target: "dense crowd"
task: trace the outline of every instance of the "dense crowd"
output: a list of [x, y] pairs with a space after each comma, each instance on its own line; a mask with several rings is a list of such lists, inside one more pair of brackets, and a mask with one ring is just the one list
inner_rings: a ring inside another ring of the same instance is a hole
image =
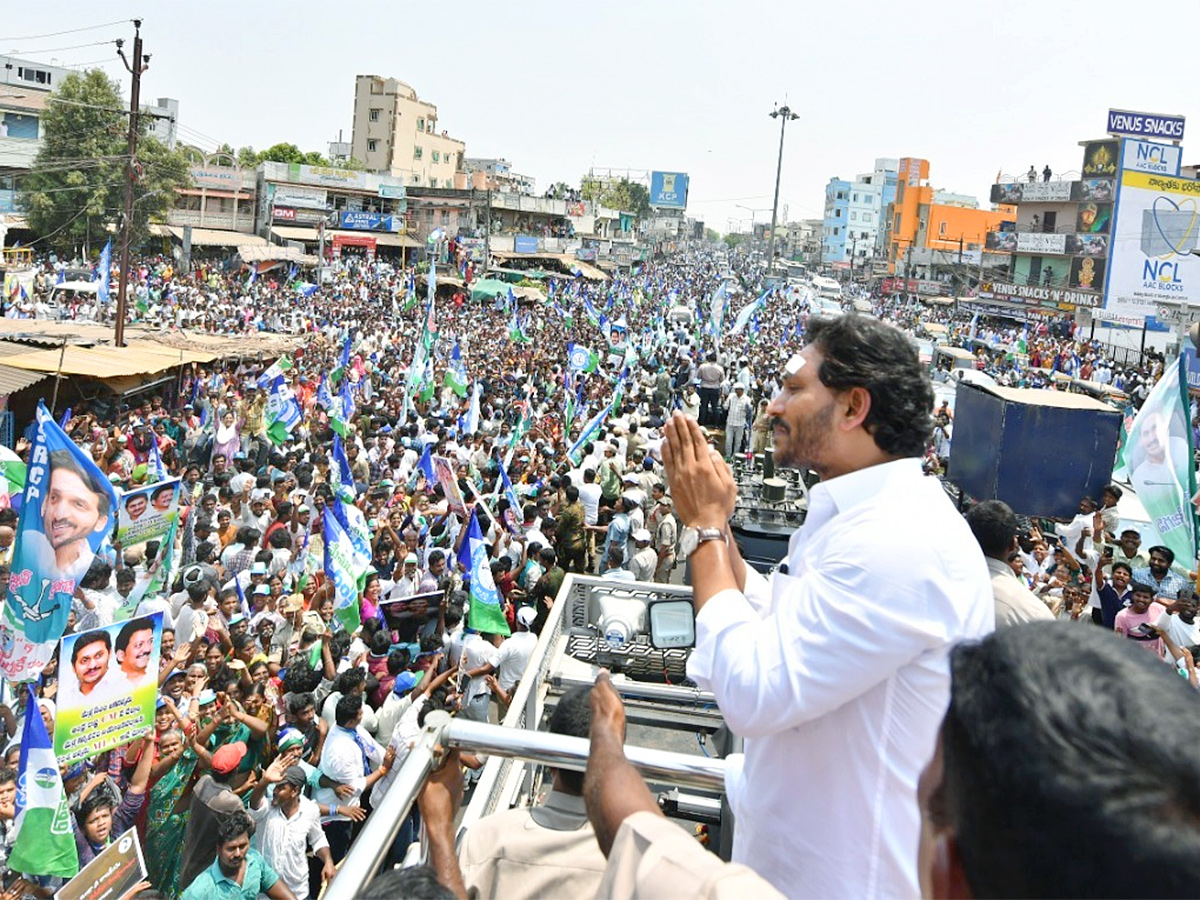
[[[144, 737], [63, 768], [80, 867], [134, 826], [144, 844], [151, 891], [190, 900], [223, 895], [236, 869], [245, 896], [315, 897], [329, 880], [408, 754], [428, 714], [442, 709], [479, 721], [497, 721], [509, 705], [567, 572], [643, 581], [679, 581], [679, 531], [662, 454], [666, 423], [675, 409], [693, 410], [724, 457], [766, 449], [772, 424], [767, 408], [816, 308], [806, 287], [766, 287], [761, 272], [744, 258], [696, 251], [660, 259], [604, 282], [567, 275], [546, 280], [544, 303], [505, 293], [480, 298], [465, 284], [360, 259], [338, 265], [329, 283], [310, 285], [279, 269], [250, 277], [212, 265], [182, 274], [168, 258], [141, 259], [130, 289], [136, 322], [234, 335], [282, 331], [298, 339], [286, 361], [242, 359], [186, 371], [176, 393], [146, 394], [125, 407], [76, 408], [63, 427], [121, 493], [161, 477], [182, 477], [180, 526], [164, 542], [106, 543], [75, 591], [68, 635], [161, 614], [163, 623], [154, 727]], [[1018, 556], [1002, 510], [976, 534], [1050, 616], [1087, 621], [1090, 594], [1097, 622], [1149, 645], [1192, 678], [1195, 602], [1164, 580], [1160, 547], [1143, 554], [1100, 510], [1090, 510], [1078, 543], [1022, 533]], [[953, 338], [1023, 344], [1026, 369], [1050, 368], [1128, 384], [1098, 351], [1072, 335], [955, 323]], [[326, 565], [326, 509], [343, 502], [354, 505], [366, 527], [369, 557], [348, 616]], [[8, 739], [0, 775], [0, 854], [10, 851], [25, 691], [0, 712]], [[474, 621], [468, 531], [477, 524], [506, 628]], [[548, 808], [568, 822], [583, 822], [582, 781], [560, 771]], [[462, 849], [463, 872], [479, 886], [495, 878], [483, 829]], [[63, 880], [7, 871], [8, 896], [49, 896]], [[47, 731], [54, 734], [57, 657], [35, 690]], [[605, 863], [593, 841], [574, 858], [586, 888], [597, 883]], [[0, 561], [9, 561], [20, 513], [0, 510]], [[421, 822], [414, 808], [386, 860], [399, 863]], [[552, 730], [586, 736], [567, 703]], [[877, 313], [912, 328], [912, 313], [883, 300]], [[280, 431], [277, 410], [284, 400], [299, 413]], [[97, 316], [85, 299], [73, 315]], [[477, 769], [482, 761], [463, 753], [462, 765]]]
[[[781, 358], [800, 341], [808, 309], [801, 292], [765, 291], [750, 266], [728, 273], [713, 255], [676, 256], [607, 282], [553, 278], [544, 304], [509, 295], [471, 299], [469, 283], [428, 291], [428, 275], [359, 260], [341, 266], [329, 284], [299, 287], [280, 270], [250, 279], [209, 266], [184, 276], [164, 257], [141, 260], [131, 286], [133, 318], [142, 324], [236, 334], [278, 330], [299, 336], [279, 385], [260, 378], [269, 360], [240, 360], [187, 371], [174, 395], [145, 394], [125, 407], [76, 408], [63, 427], [122, 494], [158, 477], [181, 477], [182, 526], [165, 541], [104, 545], [76, 591], [67, 635], [163, 615], [161, 667], [154, 729], [143, 738], [70, 766], [64, 772], [81, 866], [130, 826], [141, 834], [152, 886], [164, 896], [207, 897], [220, 873], [217, 846], [236, 838], [229, 816], [243, 809], [253, 822], [253, 853], [261, 854], [262, 890], [271, 895], [311, 896], [332, 876], [371, 807], [386, 789], [429, 710], [446, 708], [482, 721], [495, 720], [510, 701], [566, 571], [650, 581], [675, 578], [678, 529], [661, 464], [662, 427], [672, 408], [701, 406], [706, 423], [728, 428], [730, 454], [765, 445], [765, 419], [752, 411], [774, 391]], [[370, 567], [360, 581], [354, 628], [335, 612], [335, 591], [324, 566], [324, 508], [349, 496], [370, 530]], [[460, 548], [475, 507], [509, 635], [482, 633], [472, 625]], [[19, 691], [7, 709], [9, 802], [0, 806], [0, 830], [12, 823], [11, 788], [26, 694]], [[271, 392], [281, 388], [301, 412], [284, 435], [272, 430]], [[58, 659], [45, 669], [38, 702], [53, 735]], [[10, 556], [19, 513], [11, 507], [0, 513], [0, 538]], [[17, 891], [48, 896], [56, 879], [28, 876]], [[389, 858], [397, 862], [414, 833], [415, 813]], [[754, 300], [758, 312], [733, 333], [736, 313]], [[430, 459], [449, 461], [450, 480], [433, 475]], [[350, 479], [339, 479], [335, 435]]]

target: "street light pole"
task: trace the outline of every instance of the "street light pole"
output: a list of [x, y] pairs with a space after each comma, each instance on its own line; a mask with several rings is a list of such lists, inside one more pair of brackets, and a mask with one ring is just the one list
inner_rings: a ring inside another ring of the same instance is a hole
[[788, 106], [784, 105], [768, 114], [773, 118], [779, 118], [781, 122], [781, 127], [777, 166], [777, 170], [772, 211], [770, 240], [769, 241], [767, 267], [768, 273], [773, 266], [779, 194], [785, 129], [788, 121], [798, 119], [798, 114], [793, 113]]

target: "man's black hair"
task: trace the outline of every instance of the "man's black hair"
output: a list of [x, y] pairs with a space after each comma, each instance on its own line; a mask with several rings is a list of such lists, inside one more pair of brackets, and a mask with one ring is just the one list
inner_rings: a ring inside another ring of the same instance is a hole
[[154, 631], [154, 621], [148, 617], [141, 617], [136, 619], [132, 619], [125, 623], [118, 633], [115, 642], [115, 649], [119, 652], [124, 652], [133, 636], [137, 631], [147, 630]]
[[104, 643], [107, 649], [111, 652], [112, 648], [112, 641], [111, 637], [107, 631], [103, 629], [98, 629], [84, 634], [75, 641], [72, 648], [71, 663], [74, 665], [82, 649], [86, 646], [99, 642]]
[[400, 898], [407, 900], [455, 900], [455, 893], [440, 883], [433, 869], [426, 865], [418, 865], [404, 868], [392, 869], [382, 872], [357, 893], [356, 900], [396, 900]]
[[[550, 718], [549, 725], [550, 733], [583, 738], [590, 736], [591, 716], [590, 696], [592, 689], [591, 685], [572, 687], [561, 696]], [[557, 775], [564, 787], [570, 792], [582, 795], [585, 772], [563, 769], [556, 769]]]
[[1113, 563], [1111, 568], [1114, 573], [1116, 569], [1121, 568], [1128, 572], [1132, 579], [1132, 567], [1126, 562], [1122, 561], [1118, 561]]
[[807, 339], [823, 356], [818, 372], [819, 381], [832, 391], [845, 391], [859, 386], [870, 394], [870, 406], [863, 425], [881, 451], [896, 457], [920, 457], [932, 433], [933, 390], [928, 375], [919, 361], [916, 346], [898, 329], [872, 317], [848, 314], [839, 317], [810, 319], [806, 327]]
[[991, 559], [1004, 560], [1017, 533], [1017, 519], [1012, 509], [1004, 502], [997, 500], [987, 500], [979, 503], [966, 512], [965, 519], [970, 529], [985, 555]]
[[312, 693], [303, 691], [291, 694], [288, 701], [288, 711], [293, 717], [302, 712], [309, 707], [315, 707], [315, 700]]
[[243, 835], [253, 836], [255, 830], [253, 822], [248, 814], [240, 809], [218, 819], [217, 844], [220, 846], [235, 840]]
[[106, 790], [93, 790], [79, 805], [76, 815], [77, 820], [81, 828], [86, 822], [90, 815], [99, 809], [113, 809], [115, 805], [111, 794]]
[[362, 707], [362, 695], [353, 694], [344, 696], [338, 700], [335, 709], [335, 723], [340, 727], [347, 727], [354, 721]]
[[[971, 893], [978, 897], [1062, 897], [1195, 896], [1200, 875], [1200, 729], [1194, 691], [1173, 672], [1141, 649], [1101, 631], [1064, 622], [1035, 622], [998, 630], [981, 642], [959, 644], [951, 653], [951, 701], [941, 729], [943, 776], [928, 805], [936, 826], [952, 829]], [[1055, 835], [1068, 834], [1082, 854], [1064, 853]]]
[[1164, 555], [1167, 559], [1168, 565], [1173, 564], [1175, 559], [1175, 552], [1168, 547], [1160, 545], [1156, 545], [1149, 548], [1147, 552], [1148, 556], [1157, 553]]

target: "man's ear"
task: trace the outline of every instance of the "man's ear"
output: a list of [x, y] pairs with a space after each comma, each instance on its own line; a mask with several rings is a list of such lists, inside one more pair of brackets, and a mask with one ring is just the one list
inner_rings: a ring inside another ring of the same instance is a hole
[[934, 900], [967, 900], [973, 896], [954, 835], [948, 831], [942, 830], [935, 839], [930, 876], [930, 887]]

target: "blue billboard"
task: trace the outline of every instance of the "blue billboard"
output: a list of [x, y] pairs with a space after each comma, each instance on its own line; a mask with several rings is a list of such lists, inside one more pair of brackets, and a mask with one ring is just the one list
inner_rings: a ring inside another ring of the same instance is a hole
[[514, 252], [519, 253], [535, 254], [539, 252], [538, 239], [536, 236], [517, 235], [514, 238], [514, 244], [513, 248]]
[[350, 210], [341, 211], [339, 224], [341, 228], [355, 230], [378, 230], [383, 220], [383, 216], [379, 213]]
[[651, 173], [650, 196], [650, 207], [681, 209], [686, 209], [689, 180], [687, 173], [663, 172], [655, 171]]

